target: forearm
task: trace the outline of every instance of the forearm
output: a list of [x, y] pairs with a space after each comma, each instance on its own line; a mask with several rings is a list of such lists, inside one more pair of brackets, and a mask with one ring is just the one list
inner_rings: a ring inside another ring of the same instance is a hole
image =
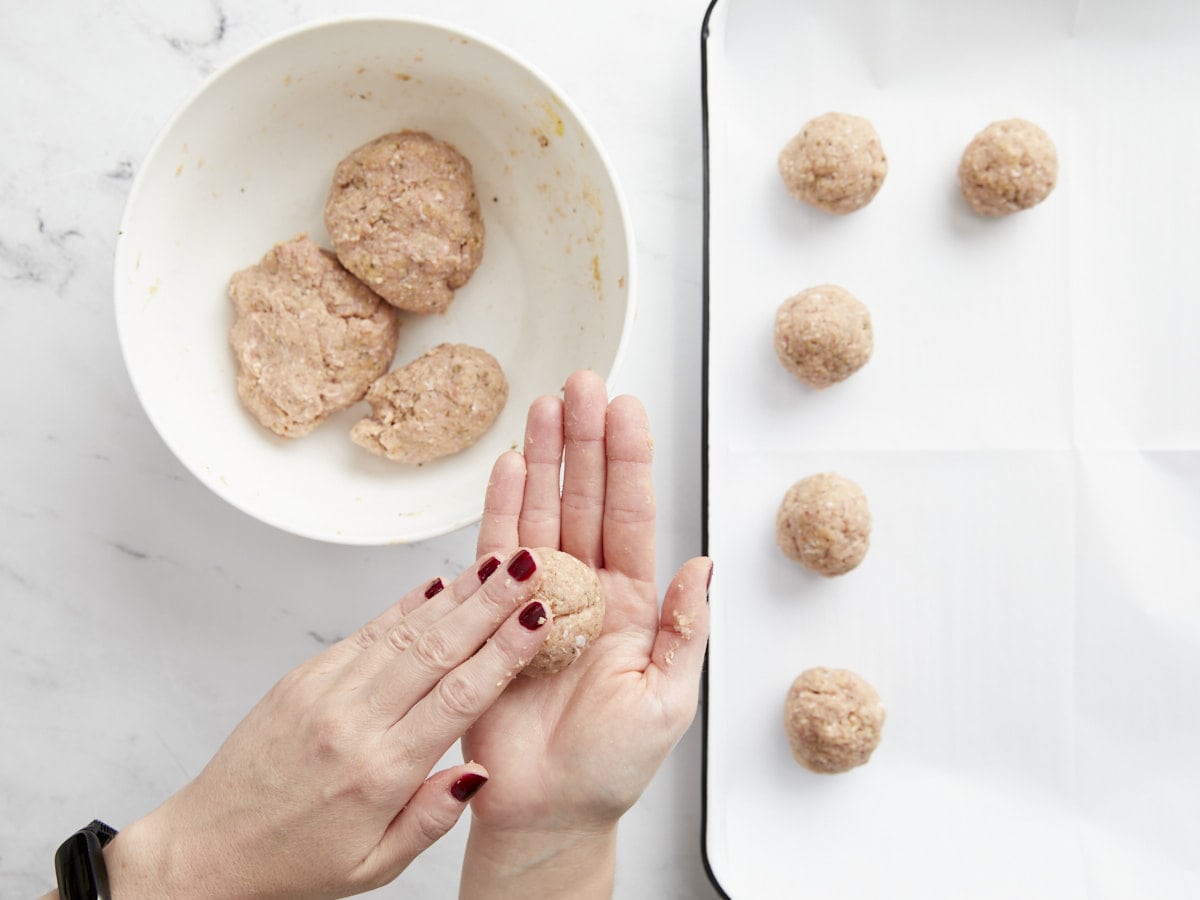
[[570, 897], [574, 900], [607, 900], [612, 897], [616, 852], [616, 823], [609, 828], [586, 832], [492, 832], [473, 821], [464, 859], [459, 900], [527, 900], [532, 897]]

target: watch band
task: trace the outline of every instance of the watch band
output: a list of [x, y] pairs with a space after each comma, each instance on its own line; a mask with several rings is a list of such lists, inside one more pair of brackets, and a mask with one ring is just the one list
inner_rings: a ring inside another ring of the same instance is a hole
[[107, 871], [102, 849], [116, 836], [117, 831], [99, 820], [94, 820], [71, 836], [58, 849], [55, 855], [55, 868], [60, 900], [111, 900]]

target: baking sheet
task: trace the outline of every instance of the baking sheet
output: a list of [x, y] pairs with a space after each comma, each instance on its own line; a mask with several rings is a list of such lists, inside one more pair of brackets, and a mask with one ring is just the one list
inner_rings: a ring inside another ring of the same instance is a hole
[[[705, 704], [704, 846], [712, 880], [731, 897], [1200, 897], [1200, 455], [1200, 6], [1187, 2], [880, 2], [715, 0], [706, 18], [702, 51], [706, 147], [706, 546], [716, 561]], [[782, 730], [782, 702], [792, 678], [813, 664], [853, 668], [877, 686], [889, 711], [882, 744], [869, 765], [841, 776], [814, 776], [792, 762]], [[889, 157], [889, 175], [871, 206], [836, 218], [792, 201], [774, 167], [778, 151], [808, 118], [835, 109], [871, 119]], [[872, 310], [876, 353], [861, 373], [822, 393], [805, 388], [780, 367], [771, 348], [774, 310], [790, 294], [827, 281], [846, 286]], [[774, 511], [791, 482], [822, 470], [840, 471], [865, 487], [875, 520], [871, 549], [861, 567], [840, 579], [820, 579], [785, 559], [774, 546]], [[1041, 207], [1003, 220], [978, 219], [959, 197], [955, 171], [964, 146], [987, 122], [1019, 115], [1043, 125], [1059, 147], [1060, 184]]]

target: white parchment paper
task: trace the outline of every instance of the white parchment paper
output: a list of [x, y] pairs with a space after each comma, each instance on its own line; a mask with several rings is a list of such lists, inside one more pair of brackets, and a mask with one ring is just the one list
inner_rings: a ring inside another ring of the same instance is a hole
[[[709, 196], [708, 549], [715, 560], [707, 705], [706, 855], [717, 881], [732, 897], [919, 897], [1200, 897], [1200, 4], [1185, 2], [1006, 2], [717, 0], [705, 42]], [[882, 745], [869, 765], [842, 776], [815, 776], [792, 762], [782, 728], [783, 699], [794, 676], [812, 665], [853, 668], [877, 686], [889, 711]], [[879, 131], [891, 169], [874, 202], [851, 216], [834, 217], [792, 201], [775, 171], [778, 150], [810, 118], [833, 109], [867, 116]], [[798, 290], [828, 281], [846, 286], [872, 310], [876, 351], [869, 365], [846, 382], [818, 393], [781, 369], [771, 348], [775, 308]], [[808, 574], [775, 548], [774, 512], [790, 483], [828, 469], [858, 480], [868, 495], [875, 523], [871, 550], [859, 569], [834, 581]], [[966, 143], [990, 121], [1019, 115], [1042, 125], [1059, 147], [1060, 183], [1042, 206], [1000, 221], [977, 218], [959, 196], [955, 170]]]

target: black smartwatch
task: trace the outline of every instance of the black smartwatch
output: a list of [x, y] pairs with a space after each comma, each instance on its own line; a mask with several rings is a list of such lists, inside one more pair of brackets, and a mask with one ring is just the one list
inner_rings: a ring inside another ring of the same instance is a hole
[[66, 840], [58, 849], [55, 855], [55, 867], [60, 900], [111, 900], [107, 871], [102, 849], [116, 836], [117, 831], [99, 820], [94, 820]]

